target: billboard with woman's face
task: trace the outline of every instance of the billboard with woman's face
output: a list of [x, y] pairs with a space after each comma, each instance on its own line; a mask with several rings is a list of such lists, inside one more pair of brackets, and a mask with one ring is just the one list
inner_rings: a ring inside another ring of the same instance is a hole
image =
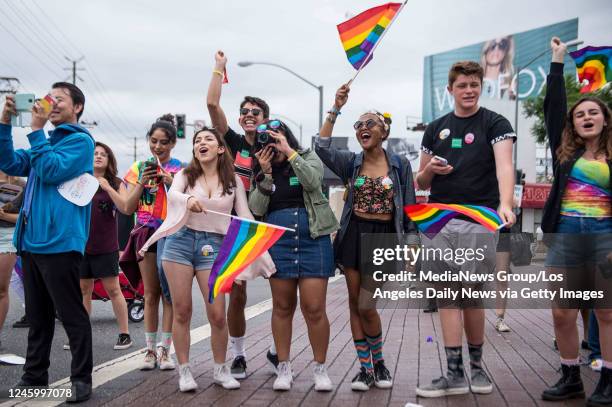
[[[424, 66], [423, 121], [429, 122], [453, 109], [453, 99], [447, 89], [448, 79], [448, 72], [453, 63], [462, 60], [472, 60], [480, 63], [484, 71], [482, 98], [493, 98], [503, 100], [515, 100], [518, 94], [519, 99], [534, 97], [538, 95], [544, 87], [551, 56], [547, 53], [524, 67], [539, 54], [549, 49], [550, 37], [557, 36], [566, 42], [577, 38], [578, 30], [578, 18], [516, 34], [499, 36], [480, 43], [425, 57]], [[569, 57], [565, 67], [566, 73], [574, 73], [576, 68]]]

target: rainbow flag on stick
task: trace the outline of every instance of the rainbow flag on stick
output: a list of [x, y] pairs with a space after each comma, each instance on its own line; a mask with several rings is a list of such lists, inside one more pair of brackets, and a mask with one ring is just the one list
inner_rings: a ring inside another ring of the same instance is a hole
[[389, 3], [369, 9], [350, 19], [336, 26], [337, 27], [343, 47], [352, 66], [359, 71], [372, 59], [374, 50], [380, 42], [384, 34], [407, 1], [403, 3]]
[[493, 232], [503, 227], [504, 225], [497, 212], [485, 206], [451, 204], [429, 203], [431, 204], [420, 204], [406, 205], [404, 208], [405, 213], [411, 220], [415, 222], [420, 231], [430, 238], [434, 236], [453, 218], [460, 215], [467, 216], [481, 224], [488, 230]]
[[577, 70], [578, 77], [581, 83], [587, 80], [588, 84], [584, 86], [580, 89], [581, 94], [595, 91], [603, 87], [607, 82], [612, 81], [612, 46], [597, 47], [589, 46], [579, 50], [569, 53], [574, 60]]
[[[214, 298], [220, 293], [229, 293], [236, 277], [248, 266], [271, 247], [286, 231], [290, 229], [266, 223], [249, 220], [232, 216], [232, 220], [212, 267], [209, 279], [209, 302], [212, 303]], [[219, 213], [210, 210], [206, 212]]]

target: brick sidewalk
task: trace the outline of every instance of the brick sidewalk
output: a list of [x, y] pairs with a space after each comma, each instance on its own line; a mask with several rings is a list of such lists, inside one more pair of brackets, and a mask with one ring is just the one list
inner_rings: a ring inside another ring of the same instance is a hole
[[[191, 357], [192, 371], [199, 386], [198, 392], [185, 394], [178, 391], [178, 372], [156, 372], [139, 373], [137, 380], [126, 375], [95, 389], [93, 398], [86, 405], [122, 406], [129, 405], [200, 406], [204, 405], [227, 406], [322, 406], [326, 405], [403, 406], [408, 402], [429, 406], [473, 406], [584, 405], [584, 401], [574, 401], [567, 403], [548, 403], [540, 400], [540, 392], [558, 379], [558, 355], [552, 347], [553, 330], [549, 310], [509, 310], [506, 320], [513, 331], [502, 335], [494, 330], [495, 314], [487, 310], [484, 364], [494, 383], [494, 392], [489, 395], [467, 395], [436, 399], [416, 399], [415, 390], [418, 383], [427, 383], [445, 370], [445, 360], [438, 314], [425, 314], [417, 310], [409, 310], [390, 307], [381, 310], [383, 332], [386, 336], [384, 354], [387, 365], [394, 379], [394, 387], [390, 390], [373, 389], [364, 393], [351, 392], [350, 381], [359, 369], [350, 331], [345, 281], [341, 279], [328, 288], [328, 315], [331, 327], [330, 344], [328, 354], [328, 372], [336, 388], [330, 393], [314, 392], [311, 373], [312, 355], [304, 321], [298, 309], [294, 320], [291, 356], [295, 380], [291, 391], [285, 393], [272, 391], [273, 378], [267, 366], [265, 355], [272, 339], [269, 322], [270, 311], [248, 321], [247, 331], [248, 378], [242, 381], [240, 390], [228, 391], [212, 384], [212, 355], [208, 347], [193, 347]], [[592, 393], [598, 377], [588, 368], [582, 368], [587, 394]], [[433, 336], [434, 342], [426, 342], [427, 336]]]

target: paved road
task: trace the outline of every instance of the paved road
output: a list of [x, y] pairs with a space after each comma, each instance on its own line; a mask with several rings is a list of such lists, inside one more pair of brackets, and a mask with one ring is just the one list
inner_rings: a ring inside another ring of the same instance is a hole
[[[134, 344], [131, 348], [119, 351], [113, 349], [118, 334], [118, 330], [110, 302], [95, 301], [92, 308], [93, 352], [95, 366], [141, 348], [145, 347], [144, 324], [130, 322], [129, 328]], [[0, 336], [1, 343], [0, 354], [11, 353], [25, 357], [28, 330], [12, 328], [12, 324], [23, 315], [23, 309], [16, 295], [11, 295], [11, 301], [8, 315]], [[70, 352], [63, 349], [63, 344], [68, 342], [66, 334], [61, 324], [57, 321], [51, 357], [51, 367], [49, 373], [49, 379], [51, 383], [70, 375]], [[270, 290], [267, 280], [258, 279], [249, 283], [247, 307], [270, 298]], [[193, 305], [194, 313], [192, 321], [192, 328], [198, 327], [208, 323], [204, 311], [204, 301], [197, 285], [194, 283], [193, 293]], [[22, 366], [0, 366], [0, 391], [5, 390], [18, 382], [22, 372]]]

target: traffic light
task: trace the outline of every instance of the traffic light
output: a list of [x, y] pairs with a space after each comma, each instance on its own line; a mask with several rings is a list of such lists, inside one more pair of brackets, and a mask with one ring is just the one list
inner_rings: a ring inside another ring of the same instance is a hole
[[186, 117], [186, 115], [184, 114], [176, 114], [177, 132], [177, 138], [181, 139], [185, 138]]

